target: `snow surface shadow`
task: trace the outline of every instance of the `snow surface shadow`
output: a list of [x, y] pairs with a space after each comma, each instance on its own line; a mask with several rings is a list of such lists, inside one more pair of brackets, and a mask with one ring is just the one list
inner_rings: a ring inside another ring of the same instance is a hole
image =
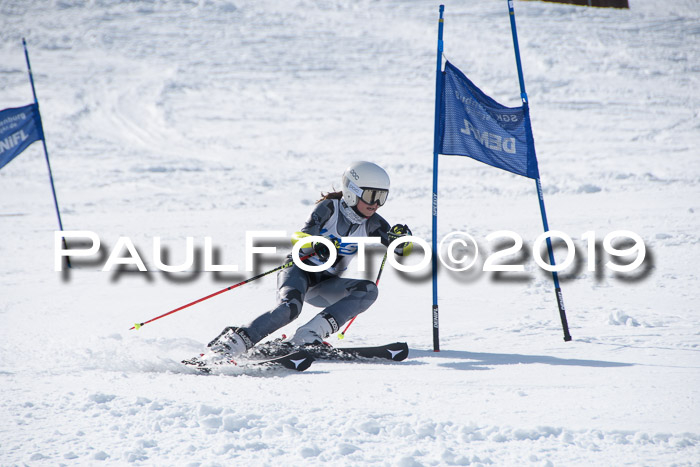
[[435, 358], [469, 360], [464, 362], [455, 362], [441, 363], [440, 366], [461, 370], [484, 370], [491, 366], [502, 365], [531, 364], [539, 364], [573, 366], [594, 367], [604, 368], [632, 366], [635, 364], [627, 363], [594, 360], [572, 359], [567, 359], [541, 355], [505, 354], [458, 351], [443, 351], [437, 352], [411, 349], [411, 357], [416, 358], [426, 357]]

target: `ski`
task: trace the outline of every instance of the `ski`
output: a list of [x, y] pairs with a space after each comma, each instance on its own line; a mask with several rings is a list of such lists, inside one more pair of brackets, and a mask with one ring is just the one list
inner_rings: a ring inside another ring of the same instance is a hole
[[253, 348], [250, 353], [261, 357], [270, 358], [288, 353], [295, 349], [306, 352], [312, 357], [317, 360], [342, 361], [351, 361], [380, 358], [395, 361], [402, 361], [407, 358], [409, 351], [407, 343], [403, 342], [397, 342], [385, 345], [362, 347], [334, 347], [327, 343], [306, 345], [300, 347], [296, 347], [286, 342], [280, 340], [276, 340], [267, 343], [261, 344]]
[[299, 349], [282, 355], [259, 359], [247, 359], [243, 360], [239, 363], [233, 360], [223, 360], [212, 364], [205, 361], [200, 358], [202, 355], [180, 362], [185, 365], [194, 368], [200, 372], [206, 374], [211, 373], [213, 369], [229, 366], [235, 366], [243, 369], [254, 367], [279, 367], [297, 371], [303, 371], [309, 368], [315, 359], [314, 357], [303, 349]]
[[409, 349], [406, 342], [397, 342], [389, 344], [376, 346], [363, 347], [337, 348], [338, 352], [342, 354], [352, 355], [361, 358], [381, 358], [396, 361], [403, 361], [408, 357]]

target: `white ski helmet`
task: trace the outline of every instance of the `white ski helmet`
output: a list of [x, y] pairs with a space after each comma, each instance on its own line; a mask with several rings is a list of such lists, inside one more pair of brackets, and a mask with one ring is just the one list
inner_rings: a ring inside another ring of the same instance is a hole
[[378, 201], [380, 206], [384, 205], [388, 196], [390, 181], [389, 177], [385, 170], [376, 164], [365, 161], [359, 161], [351, 164], [344, 172], [342, 178], [342, 187], [343, 199], [349, 207], [353, 207], [357, 205], [360, 198], [368, 204], [373, 204]]

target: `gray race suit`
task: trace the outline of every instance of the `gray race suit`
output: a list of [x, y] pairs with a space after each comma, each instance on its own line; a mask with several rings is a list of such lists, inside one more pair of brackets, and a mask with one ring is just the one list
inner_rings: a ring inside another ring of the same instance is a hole
[[[351, 318], [368, 309], [378, 297], [378, 289], [374, 282], [369, 280], [340, 278], [357, 251], [357, 244], [343, 243], [338, 250], [338, 257], [332, 267], [323, 272], [307, 272], [295, 265], [279, 272], [277, 278], [277, 307], [261, 315], [245, 326], [239, 329], [239, 333], [245, 334], [250, 340], [249, 345], [257, 343], [270, 334], [293, 321], [300, 315], [304, 302], [324, 309], [321, 313], [332, 318], [333, 333]], [[375, 213], [369, 218], [362, 217], [342, 200], [334, 199], [326, 199], [317, 204], [301, 231], [307, 234], [323, 236], [328, 238], [355, 237], [378, 237], [386, 247], [390, 242], [388, 236], [390, 226], [385, 219]], [[309, 264], [316, 265], [321, 263], [317, 258], [313, 257], [305, 261]], [[307, 254], [313, 250], [309, 248], [300, 250], [300, 256]], [[403, 250], [399, 247], [395, 250], [400, 256]]]

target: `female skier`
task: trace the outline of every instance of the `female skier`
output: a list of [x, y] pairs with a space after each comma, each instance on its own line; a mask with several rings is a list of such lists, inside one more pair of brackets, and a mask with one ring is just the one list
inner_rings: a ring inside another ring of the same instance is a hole
[[[267, 336], [296, 319], [300, 314], [304, 302], [323, 308], [315, 317], [298, 329], [288, 342], [294, 345], [315, 344], [339, 330], [341, 326], [353, 317], [367, 310], [377, 298], [378, 290], [374, 282], [368, 280], [340, 278], [357, 251], [357, 244], [339, 242], [342, 237], [379, 237], [385, 246], [400, 237], [412, 234], [406, 225], [398, 224], [391, 228], [385, 219], [377, 214], [377, 210], [384, 205], [388, 197], [390, 181], [388, 174], [379, 166], [373, 163], [361, 161], [351, 164], [344, 172], [342, 178], [342, 191], [325, 194], [318, 202], [303, 228], [292, 236], [293, 245], [309, 236], [323, 236], [332, 241], [337, 249], [337, 259], [328, 270], [320, 272], [307, 272], [295, 265], [280, 271], [278, 275], [277, 306], [242, 327], [227, 327], [209, 345], [211, 359], [231, 358], [246, 352]], [[315, 255], [305, 260], [305, 264], [316, 265], [324, 264], [330, 255], [328, 247], [321, 242], [309, 243], [300, 248], [300, 258], [315, 252]], [[413, 245], [409, 242], [405, 242], [395, 249], [396, 255], [405, 256], [411, 252]]]

